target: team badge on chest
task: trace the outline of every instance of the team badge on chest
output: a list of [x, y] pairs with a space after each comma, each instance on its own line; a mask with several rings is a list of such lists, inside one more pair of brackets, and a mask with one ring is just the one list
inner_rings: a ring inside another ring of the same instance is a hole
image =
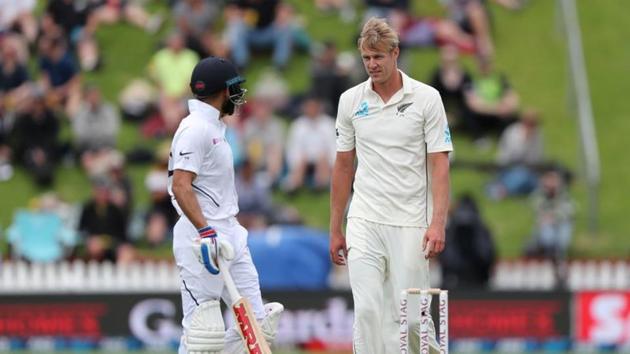
[[413, 104], [411, 103], [404, 103], [397, 106], [396, 117], [404, 117], [405, 115], [405, 111]]
[[369, 109], [367, 101], [363, 101], [359, 106], [355, 113], [354, 112], [354, 116], [358, 118], [367, 116], [369, 113]]

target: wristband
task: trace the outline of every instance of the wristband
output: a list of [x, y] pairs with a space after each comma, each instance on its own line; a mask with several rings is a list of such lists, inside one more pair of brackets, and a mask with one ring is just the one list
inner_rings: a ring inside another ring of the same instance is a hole
[[217, 234], [213, 227], [209, 226], [208, 226], [198, 229], [198, 232], [201, 238], [205, 238], [209, 237], [213, 238], [217, 236]]

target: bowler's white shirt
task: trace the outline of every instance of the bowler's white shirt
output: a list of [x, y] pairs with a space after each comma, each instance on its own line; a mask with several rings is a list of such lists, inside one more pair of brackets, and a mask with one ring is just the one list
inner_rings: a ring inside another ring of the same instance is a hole
[[238, 212], [238, 204], [234, 181], [233, 155], [230, 147], [225, 137], [226, 125], [219, 119], [220, 113], [217, 109], [198, 100], [193, 99], [188, 101], [190, 114], [182, 120], [174, 136], [171, 147], [168, 167], [169, 173], [168, 191], [171, 196], [172, 202], [179, 214], [183, 215], [172, 191], [172, 170], [183, 170], [195, 173], [196, 177], [191, 183], [204, 216], [208, 220], [223, 220], [235, 216]]
[[427, 227], [430, 223], [432, 205], [427, 157], [427, 153], [446, 152], [453, 150], [450, 133], [444, 108], [438, 91], [427, 85], [412, 79], [401, 72], [403, 86], [386, 104], [373, 89], [371, 78], [341, 94], [336, 124], [337, 134], [337, 151], [342, 152], [356, 149], [358, 164], [354, 181], [354, 192], [347, 217], [357, 217], [377, 223], [399, 226], [414, 227]]

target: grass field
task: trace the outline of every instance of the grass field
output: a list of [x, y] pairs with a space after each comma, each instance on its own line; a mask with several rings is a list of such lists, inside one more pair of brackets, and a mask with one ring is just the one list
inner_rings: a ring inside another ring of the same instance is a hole
[[[493, 6], [494, 33], [497, 51], [496, 67], [507, 74], [526, 107], [536, 107], [543, 113], [545, 146], [549, 156], [574, 169], [579, 175], [571, 191], [578, 204], [577, 228], [572, 247], [573, 257], [627, 257], [630, 253], [630, 242], [626, 236], [630, 226], [630, 219], [626, 215], [626, 200], [630, 192], [630, 186], [625, 182], [630, 174], [630, 158], [624, 153], [625, 143], [624, 135], [630, 130], [630, 101], [626, 98], [630, 90], [630, 48], [627, 44], [630, 28], [626, 23], [627, 0], [610, 0], [598, 2], [578, 0], [579, 11], [602, 164], [602, 183], [600, 193], [599, 230], [594, 236], [586, 232], [586, 189], [581, 175], [575, 112], [570, 106], [569, 83], [565, 45], [557, 18], [555, 0], [531, 0], [523, 11], [513, 12]], [[105, 70], [88, 76], [86, 80], [98, 83], [109, 100], [116, 100], [119, 90], [132, 79], [143, 75], [148, 59], [158, 44], [160, 35], [151, 37], [128, 25], [122, 24], [104, 28], [99, 32], [98, 39], [104, 56]], [[501, 258], [517, 257], [530, 233], [532, 216], [527, 200], [520, 199], [492, 202], [483, 196], [484, 186], [490, 176], [467, 170], [453, 170], [452, 187], [456, 195], [467, 191], [478, 197], [484, 215], [495, 235]], [[352, 49], [356, 25], [341, 22], [336, 14], [325, 14], [314, 11], [312, 2], [292, 0], [304, 17], [307, 28], [314, 40], [333, 38], [341, 48]], [[22, 170], [18, 170], [10, 182], [0, 184], [0, 228], [8, 227], [15, 208], [27, 206], [31, 198], [40, 192]], [[55, 188], [68, 201], [84, 201], [89, 194], [87, 180], [77, 167], [61, 167], [58, 172]], [[325, 229], [328, 223], [328, 195], [302, 194], [290, 200], [301, 212], [308, 224]], [[425, 80], [438, 59], [434, 50], [421, 50], [410, 53], [408, 72], [416, 78]], [[308, 61], [305, 55], [296, 55], [286, 73], [291, 89], [296, 92], [306, 89]], [[494, 151], [479, 151], [466, 139], [455, 135], [456, 158], [462, 160], [492, 160]], [[134, 124], [124, 123], [118, 146], [126, 151], [138, 145], [153, 146], [156, 142], [143, 140]], [[148, 166], [131, 166], [129, 171], [134, 183], [137, 206], [146, 205], [148, 197], [142, 183]], [[250, 85], [256, 81], [269, 60], [257, 59], [246, 74]], [[442, 12], [436, 1], [423, 1], [416, 5], [424, 13], [437, 14]], [[159, 2], [153, 1], [150, 8], [165, 10]], [[277, 200], [285, 200], [279, 194]]]

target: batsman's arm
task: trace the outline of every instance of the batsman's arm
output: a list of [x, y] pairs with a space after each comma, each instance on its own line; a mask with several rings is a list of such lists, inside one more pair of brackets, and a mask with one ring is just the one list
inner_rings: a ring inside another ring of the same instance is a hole
[[207, 223], [204, 217], [195, 194], [192, 188], [192, 183], [196, 177], [196, 174], [192, 172], [184, 170], [176, 169], [173, 174], [173, 182], [172, 189], [176, 200], [182, 211], [185, 215], [197, 229], [201, 229], [207, 226]]
[[[355, 172], [354, 165], [356, 150], [352, 150], [343, 152], [337, 152], [335, 162], [333, 167], [330, 200], [330, 208], [331, 212], [330, 223], [330, 248], [331, 258], [334, 263], [340, 265], [345, 265], [345, 259], [347, 255], [345, 240], [342, 230], [344, 212], [349, 199], [353, 179]], [[338, 253], [343, 252], [343, 256]]]

